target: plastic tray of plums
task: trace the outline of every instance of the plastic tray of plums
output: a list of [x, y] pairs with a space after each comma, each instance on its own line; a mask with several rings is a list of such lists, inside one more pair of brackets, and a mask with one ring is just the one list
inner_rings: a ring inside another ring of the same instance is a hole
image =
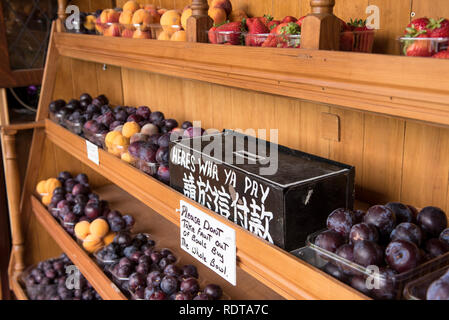
[[443, 268], [426, 275], [410, 282], [405, 286], [404, 293], [404, 297], [409, 300], [449, 300], [449, 265]]
[[65, 127], [65, 116], [63, 116], [63, 114], [59, 112], [53, 113], [55, 112], [50, 112], [50, 120], [51, 120], [56, 123], [64, 127]]
[[[61, 257], [52, 258], [41, 262], [39, 264], [30, 266], [24, 270], [18, 278], [19, 282], [23, 289], [25, 289], [27, 296], [31, 300], [57, 300], [78, 300], [83, 299], [83, 295], [76, 298], [77, 291], [73, 289], [67, 289], [66, 284], [66, 266], [74, 264], [63, 254]], [[81, 283], [83, 287], [81, 290], [89, 290], [94, 292], [93, 288], [81, 274], [83, 280]], [[94, 296], [86, 296], [84, 300], [93, 299], [101, 299], [97, 294]], [[40, 264], [52, 266], [48, 268], [45, 266], [41, 273], [37, 270]], [[59, 271], [54, 268], [58, 267], [54, 264], [59, 263]], [[37, 279], [36, 276], [41, 277], [42, 280]], [[61, 290], [62, 285], [65, 289]], [[64, 255], [64, 259], [60, 258]], [[80, 296], [83, 292], [79, 292]]]
[[96, 145], [99, 147], [104, 149], [105, 145], [105, 139], [107, 132], [103, 133], [94, 133], [87, 130], [83, 127], [83, 135], [87, 140]]
[[64, 127], [66, 128], [71, 132], [77, 135], [81, 135], [83, 132], [83, 128], [84, 122], [80, 120], [74, 120], [72, 121], [68, 118], [67, 117], [64, 121]]
[[415, 268], [405, 272], [397, 274], [397, 273], [382, 272], [382, 266], [378, 269], [365, 267], [345, 259], [338, 255], [315, 245], [315, 240], [319, 235], [328, 230], [322, 230], [308, 236], [306, 243], [306, 247], [295, 250], [291, 252], [295, 256], [354, 288], [366, 295], [372, 298], [382, 300], [398, 300], [403, 298], [403, 291], [406, 284], [411, 281], [445, 266], [449, 264], [449, 252], [424, 263]]

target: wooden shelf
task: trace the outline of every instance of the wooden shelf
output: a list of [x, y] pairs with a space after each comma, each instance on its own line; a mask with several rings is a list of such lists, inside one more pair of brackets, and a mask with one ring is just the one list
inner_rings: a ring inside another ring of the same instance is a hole
[[54, 38], [56, 48], [60, 55], [77, 59], [148, 71], [173, 76], [204, 81], [218, 84], [297, 98], [398, 117], [449, 125], [449, 80], [446, 76], [449, 72], [449, 61], [437, 59], [405, 57], [386, 55], [325, 51], [261, 48], [152, 40], [143, 40], [82, 35], [63, 33], [55, 33]]
[[[290, 299], [367, 299], [362, 294], [300, 260], [292, 255], [262, 240], [215, 213], [193, 202], [171, 188], [131, 166], [105, 151], [99, 150], [100, 165], [96, 165], [87, 158], [85, 140], [49, 120], [46, 120], [46, 135], [49, 140], [92, 169], [139, 200], [175, 225], [179, 227], [179, 216], [176, 211], [179, 207], [180, 200], [186, 201], [199, 208], [210, 215], [236, 230], [237, 252], [238, 266], [244, 271], [285, 298]], [[278, 269], [282, 265], [282, 272]]]
[[11, 287], [10, 289], [14, 292], [15, 296], [18, 300], [29, 300], [28, 297], [19, 281], [16, 277], [13, 277], [10, 282], [11, 282]]
[[51, 215], [40, 201], [36, 197], [31, 196], [31, 201], [32, 209], [37, 219], [40, 223], [48, 232], [72, 261], [76, 264], [80, 271], [91, 284], [102, 298], [106, 300], [126, 300], [126, 298], [112, 281], [106, 276], [102, 270], [91, 258], [61, 226]]

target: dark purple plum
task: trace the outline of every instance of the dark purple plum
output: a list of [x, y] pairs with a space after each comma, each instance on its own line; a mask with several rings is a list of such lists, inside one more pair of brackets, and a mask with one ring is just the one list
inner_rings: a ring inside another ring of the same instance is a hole
[[335, 278], [340, 280], [344, 282], [346, 279], [346, 275], [335, 265], [331, 263], [327, 263], [323, 268], [323, 271]]
[[[352, 244], [345, 244], [337, 249], [336, 254], [342, 258], [347, 260], [351, 262], [354, 262], [354, 248]], [[344, 273], [348, 274], [352, 274], [352, 268], [348, 266], [347, 265], [347, 264], [342, 262], [338, 262], [337, 264]]]
[[449, 300], [449, 281], [445, 281], [445, 280], [440, 279], [435, 281], [434, 281], [429, 287], [426, 294], [426, 299], [429, 300]]
[[164, 123], [165, 118], [163, 113], [158, 111], [154, 111], [156, 112], [152, 112], [149, 119], [151, 123], [160, 127], [161, 127], [165, 124]]
[[146, 262], [142, 262], [137, 265], [135, 271], [136, 269], [136, 272], [146, 275], [149, 273], [150, 269], [150, 264]]
[[377, 229], [372, 225], [370, 225], [366, 223], [360, 223], [353, 226], [349, 234], [349, 239], [351, 243], [355, 243], [359, 241], [368, 241], [377, 242], [379, 239], [379, 235]]
[[160, 290], [158, 286], [157, 288], [151, 285], [147, 285], [147, 286], [144, 291], [144, 299], [146, 300], [150, 300], [150, 298], [153, 294], [155, 292]]
[[159, 146], [158, 143], [159, 138], [163, 135], [159, 133], [151, 135], [150, 135], [148, 139], [148, 143], [150, 143], [154, 145]]
[[164, 164], [161, 164], [158, 169], [157, 174], [158, 179], [167, 184], [170, 182], [170, 175], [169, 166]]
[[327, 221], [327, 227], [329, 230], [333, 230], [339, 233], [345, 237], [349, 235], [351, 228], [353, 225], [353, 215], [351, 211], [343, 208], [340, 208], [335, 210], [328, 216]]
[[355, 224], [362, 223], [366, 212], [362, 210], [356, 210], [354, 211], [353, 212], [353, 223]]
[[[183, 280], [180, 285], [180, 291], [191, 295], [195, 295], [200, 289], [197, 279], [193, 278], [188, 278], [184, 280]], [[205, 291], [203, 292], [207, 294]]]
[[120, 267], [127, 266], [131, 267], [133, 266], [133, 262], [128, 258], [124, 257], [120, 259], [118, 266]]
[[136, 114], [132, 114], [127, 118], [126, 122], [134, 122], [138, 123], [144, 120], [142, 117]]
[[159, 253], [161, 252], [153, 251], [150, 257], [152, 259], [153, 263], [158, 264], [159, 264], [160, 260], [162, 259], [162, 255]]
[[354, 249], [353, 253], [354, 257], [354, 262], [365, 267], [372, 266], [377, 266], [382, 265], [383, 261], [383, 252], [378, 244], [374, 242], [368, 241], [359, 241], [354, 244]]
[[79, 183], [73, 187], [72, 192], [73, 195], [76, 196], [81, 194], [86, 195], [90, 193], [90, 189], [87, 185]]
[[129, 277], [128, 285], [130, 290], [134, 291], [135, 290], [139, 287], [145, 287], [146, 285], [146, 278], [144, 275], [134, 272], [136, 273], [132, 273]]
[[159, 271], [153, 271], [149, 273], [146, 278], [147, 286], [154, 286], [159, 287], [160, 284], [162, 280], [163, 276]]
[[145, 294], [146, 288], [142, 287], [138, 287], [135, 291], [134, 293], [134, 297], [141, 300], [145, 299]]
[[350, 278], [349, 283], [350, 286], [368, 296], [369, 296], [372, 294], [372, 290], [368, 288], [366, 278], [360, 275], [355, 275]]
[[172, 129], [177, 128], [179, 124], [178, 123], [175, 119], [166, 119], [164, 122], [164, 128], [165, 126], [168, 130], [169, 131], [174, 130]]
[[178, 291], [179, 283], [178, 285], [178, 280], [173, 276], [165, 276], [162, 280], [160, 284], [160, 287], [163, 292], [168, 295], [169, 295]]
[[101, 213], [101, 210], [99, 204], [95, 203], [88, 203], [85, 208], [84, 213], [89, 219], [93, 220], [99, 217]]
[[112, 221], [107, 220], [110, 224], [111, 231], [116, 232], [118, 232], [122, 231], [126, 229], [126, 223], [122, 217], [116, 217], [112, 219], [110, 220]]
[[146, 162], [152, 163], [156, 163], [156, 154], [158, 147], [150, 143], [146, 142], [144, 142], [140, 149], [140, 151], [138, 157], [139, 158]]
[[132, 262], [137, 263], [139, 259], [143, 254], [143, 253], [139, 251], [135, 251], [137, 252], [132, 253], [130, 257], [129, 257]]
[[147, 106], [141, 106], [137, 108], [136, 113], [138, 115], [144, 119], [150, 119], [151, 111]]
[[165, 300], [167, 296], [166, 295], [164, 292], [160, 291], [157, 291], [155, 292], [151, 295], [149, 300]]
[[138, 260], [138, 264], [145, 263], [149, 264], [150, 266], [152, 263], [152, 261], [150, 257], [144, 254], [145, 255], [140, 256]]
[[76, 180], [72, 179], [67, 179], [69, 180], [66, 180], [64, 184], [64, 188], [67, 193], [71, 193], [75, 185], [79, 183]]
[[415, 221], [415, 217], [413, 213], [408, 206], [405, 205], [399, 202], [390, 202], [385, 205], [388, 208], [393, 211], [396, 217], [396, 223], [399, 224], [403, 222], [407, 222], [411, 223]]
[[156, 161], [160, 164], [168, 164], [169, 160], [169, 148], [167, 147], [160, 147], [157, 152], [156, 155]]
[[190, 121], [186, 121], [182, 124], [181, 128], [185, 130], [191, 127], [193, 127], [193, 125]]
[[79, 194], [74, 197], [74, 201], [76, 204], [80, 204], [85, 206], [86, 205], [88, 201], [88, 197], [84, 194]]
[[415, 209], [417, 208], [411, 205], [407, 205], [407, 206], [412, 213], [414, 217], [414, 218], [416, 222], [417, 217], [419, 213], [417, 209]]
[[[170, 264], [166, 266], [163, 271], [165, 275], [174, 276], [178, 277], [177, 276], [181, 275], [181, 270], [174, 264]], [[166, 259], [168, 258], [163, 258]]]
[[397, 275], [397, 272], [392, 269], [388, 268], [380, 268], [379, 273], [374, 275], [374, 280], [372, 293], [375, 298], [379, 300], [393, 300], [396, 298], [397, 292], [395, 276]]
[[193, 278], [198, 278], [198, 272], [196, 266], [192, 265], [184, 265], [182, 268], [182, 274], [186, 276], [195, 277]]
[[157, 143], [159, 147], [163, 148], [167, 148], [169, 147], [170, 139], [170, 133], [165, 133], [158, 139], [158, 143]]
[[128, 265], [119, 266], [119, 267], [117, 271], [117, 276], [121, 278], [127, 278], [131, 275], [132, 271], [133, 271], [132, 266]]
[[127, 112], [123, 110], [118, 110], [120, 111], [115, 112], [115, 117], [116, 121], [118, 121], [122, 123], [126, 122], [129, 116]]
[[443, 230], [447, 228], [447, 217], [444, 211], [436, 207], [429, 206], [422, 209], [419, 213], [417, 218], [418, 224], [424, 232], [432, 237], [438, 237]]
[[364, 218], [364, 222], [371, 225], [375, 226], [378, 230], [381, 238], [385, 240], [389, 239], [390, 234], [396, 226], [396, 218], [394, 213], [392, 210], [385, 206], [380, 205], [376, 205], [369, 208]]
[[51, 199], [51, 203], [56, 205], [61, 201], [65, 199], [65, 196], [61, 194], [53, 194], [52, 198]]
[[132, 228], [134, 226], [135, 222], [134, 218], [131, 216], [129, 215], [125, 215], [122, 217], [126, 224], [126, 228]]
[[386, 260], [390, 267], [398, 273], [402, 273], [412, 269], [418, 266], [421, 258], [420, 256], [420, 252], [417, 246], [412, 242], [401, 240], [393, 241], [387, 246], [385, 252]]
[[66, 104], [66, 102], [64, 100], [60, 99], [58, 100], [53, 101], [49, 104], [49, 108], [50, 112], [55, 113], [63, 108]]
[[93, 99], [92, 99], [91, 95], [88, 94], [88, 93], [84, 93], [80, 95], [80, 99], [78, 100], [83, 101], [85, 101], [89, 103], [89, 104], [91, 103]]
[[139, 157], [141, 150], [145, 144], [145, 142], [143, 141], [137, 141], [132, 143], [131, 143], [128, 148], [128, 152], [131, 153], [129, 154], [135, 158], [139, 158]]
[[423, 238], [423, 234], [420, 228], [416, 225], [412, 223], [406, 222], [402, 222], [404, 223], [399, 224], [393, 231], [390, 236], [391, 241], [402, 240], [409, 241], [415, 243], [418, 247], [421, 245]]
[[209, 284], [204, 288], [203, 292], [214, 300], [218, 300], [222, 297], [223, 293], [221, 287], [215, 284]]
[[192, 300], [192, 296], [190, 294], [182, 292], [177, 292], [179, 293], [176, 293], [173, 300]]
[[200, 293], [196, 295], [193, 299], [194, 300], [211, 300], [210, 296], [208, 296], [208, 295], [204, 293]]
[[343, 236], [339, 233], [335, 231], [331, 230], [327, 230], [318, 235], [315, 240], [315, 245], [325, 250], [335, 253], [338, 248], [344, 244], [345, 244], [345, 240]]
[[442, 241], [436, 238], [432, 238], [432, 239], [427, 240], [425, 244], [425, 250], [429, 257], [430, 259], [435, 258], [449, 252], [449, 245]]
[[58, 187], [54, 189], [53, 194], [54, 195], [65, 195], [66, 192], [65, 192], [64, 188], [60, 187]]
[[187, 138], [191, 138], [200, 137], [204, 134], [205, 130], [202, 128], [197, 128], [191, 127], [187, 129], [184, 132], [183, 136]]
[[85, 207], [85, 205], [77, 203], [73, 206], [72, 210], [74, 214], [78, 217], [80, 217], [84, 215]]
[[95, 98], [97, 99], [101, 106], [109, 104], [109, 101], [107, 97], [103, 94], [100, 95]]
[[443, 230], [439, 236], [439, 239], [449, 245], [449, 228], [444, 230]]

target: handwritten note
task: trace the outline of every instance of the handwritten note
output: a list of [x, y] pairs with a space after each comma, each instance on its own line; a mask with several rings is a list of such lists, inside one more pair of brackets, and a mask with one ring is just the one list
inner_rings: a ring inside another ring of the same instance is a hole
[[99, 157], [98, 146], [97, 146], [89, 141], [87, 139], [86, 141], [87, 155], [88, 159], [95, 163], [95, 164], [99, 165]]
[[229, 227], [181, 199], [180, 204], [180, 230], [181, 248], [235, 286], [236, 284], [236, 253], [235, 230]]

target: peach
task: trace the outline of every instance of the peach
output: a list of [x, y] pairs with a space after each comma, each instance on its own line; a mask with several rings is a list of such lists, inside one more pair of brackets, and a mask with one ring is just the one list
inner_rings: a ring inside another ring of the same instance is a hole
[[114, 140], [117, 136], [121, 136], [121, 133], [116, 131], [111, 131], [106, 135], [105, 140], [106, 147], [111, 147]]
[[161, 16], [167, 12], [168, 10], [164, 8], [161, 8], [157, 10], [157, 13]]
[[229, 21], [232, 22], [239, 22], [243, 20], [244, 18], [248, 18], [248, 17], [245, 11], [241, 10], [233, 10], [229, 16]]
[[227, 20], [227, 16], [225, 10], [221, 8], [210, 8], [208, 12], [209, 17], [213, 20], [216, 25], [222, 24]]
[[131, 138], [134, 134], [139, 133], [141, 129], [138, 123], [134, 122], [127, 122], [126, 124], [125, 122], [122, 132], [123, 136], [127, 138]]
[[186, 38], [186, 31], [182, 30], [176, 32], [171, 36], [170, 40], [173, 41], [187, 41]]
[[115, 127], [113, 131], [116, 131], [121, 133], [123, 128], [123, 125], [119, 125], [121, 126], [117, 126], [116, 129]]
[[115, 23], [119, 22], [120, 12], [118, 12], [113, 9], [106, 9], [104, 10], [103, 10], [100, 16], [100, 22], [104, 24], [105, 23]]
[[184, 10], [181, 17], [181, 24], [184, 30], [186, 30], [187, 20], [192, 14], [192, 9], [189, 8], [189, 9]]
[[87, 30], [91, 31], [95, 30], [96, 17], [93, 15], [88, 15], [86, 18], [85, 23], [84, 21], [84, 26]]
[[132, 24], [133, 12], [129, 10], [126, 10], [122, 12], [119, 19], [119, 23], [124, 24], [122, 25], [127, 25]]
[[[143, 126], [140, 133], [144, 134], [145, 135], [150, 136], [159, 133], [159, 128], [155, 125], [150, 123]], [[167, 38], [169, 39], [163, 39], [166, 40], [170, 40], [170, 37]]]
[[103, 34], [104, 36], [113, 37], [118, 37], [121, 35], [120, 28], [118, 24], [114, 23], [105, 29]]
[[132, 19], [132, 24], [139, 24], [148, 25], [153, 23], [153, 18], [151, 14], [147, 11], [143, 9], [140, 9], [135, 12], [134, 13]]
[[116, 233], [112, 232], [108, 233], [103, 239], [104, 245], [106, 246], [112, 243], [116, 235]]
[[135, 163], [135, 161], [134, 157], [133, 157], [128, 153], [130, 152], [124, 152], [126, 153], [122, 153], [121, 157], [121, 161], [122, 160], [126, 162], [131, 164]]
[[74, 231], [77, 238], [83, 240], [90, 234], [90, 223], [87, 221], [82, 221], [78, 223], [77, 223], [74, 228]]
[[51, 178], [47, 180], [45, 186], [46, 193], [47, 193], [50, 195], [52, 195], [54, 190], [59, 187], [61, 187], [61, 182], [57, 179], [55, 178]]
[[103, 241], [99, 238], [91, 234], [84, 239], [83, 244], [84, 249], [89, 252], [92, 253], [100, 249], [103, 245]]
[[136, 30], [133, 35], [132, 38], [137, 39], [151, 39], [151, 35], [148, 31]]
[[169, 35], [171, 34], [165, 31], [162, 31], [159, 35], [157, 39], [160, 40], [170, 40], [171, 36]]
[[91, 234], [99, 238], [103, 238], [105, 236], [109, 233], [109, 226], [107, 222], [103, 219], [100, 219], [102, 218], [94, 220], [90, 225], [90, 229], [89, 227], [90, 233]]
[[133, 30], [126, 28], [122, 31], [122, 32], [121, 36], [125, 38], [133, 38], [134, 32]]
[[137, 11], [140, 7], [138, 3], [136, 1], [130, 0], [131, 1], [127, 1], [123, 6], [123, 12], [128, 11], [126, 10], [133, 12]]
[[104, 26], [105, 28], [104, 24], [101, 23], [101, 20], [99, 16], [96, 20], [95, 27], [96, 30], [99, 34], [103, 34], [104, 32]]
[[167, 32], [171, 35], [180, 29], [181, 21], [181, 17], [179, 13], [175, 10], [169, 10], [162, 15], [160, 20], [160, 24], [162, 25], [163, 30]]
[[225, 10], [226, 14], [226, 15], [230, 15], [232, 11], [232, 5], [230, 1], [231, 0], [213, 0], [211, 3], [210, 7], [213, 8], [221, 8]]
[[47, 181], [45, 180], [43, 180], [39, 182], [36, 187], [36, 192], [40, 194], [44, 194], [47, 193], [46, 188], [46, 183]]
[[46, 206], [50, 205], [52, 199], [52, 195], [50, 194], [43, 196], [42, 199], [42, 203]]

